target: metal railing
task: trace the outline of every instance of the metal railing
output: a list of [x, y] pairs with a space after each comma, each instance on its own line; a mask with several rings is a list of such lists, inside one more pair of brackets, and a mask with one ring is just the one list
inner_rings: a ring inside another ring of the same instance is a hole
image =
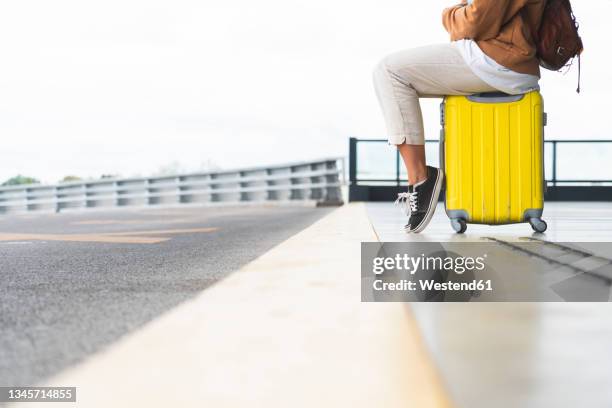
[[69, 209], [135, 206], [153, 206], [191, 204], [203, 204], [279, 201], [283, 202], [302, 201], [314, 201], [319, 204], [338, 205], [342, 203], [341, 186], [345, 184], [344, 158], [332, 158], [316, 161], [295, 163], [265, 167], [259, 167], [216, 172], [196, 173], [154, 177], [105, 179], [62, 183], [55, 185], [40, 185], [36, 184], [0, 187], [0, 213], [39, 211], [51, 211], [58, 212]]
[[[582, 146], [589, 145], [608, 145], [612, 148], [612, 140], [545, 140], [546, 186], [546, 199], [554, 201], [612, 201], [612, 179], [576, 178], [559, 178], [559, 146], [574, 144]], [[388, 200], [390, 196], [407, 185], [404, 168], [398, 151], [389, 147], [388, 158], [394, 162], [394, 171], [391, 177], [388, 171], [384, 177], [361, 177], [358, 149], [360, 144], [388, 144], [385, 139], [364, 139], [350, 138], [349, 143], [349, 201]], [[577, 156], [572, 158], [573, 166], [578, 169], [588, 163], [592, 168], [611, 169], [612, 151], [607, 159], [599, 159], [600, 163], [596, 157]], [[426, 140], [426, 146], [438, 145], [438, 140]]]

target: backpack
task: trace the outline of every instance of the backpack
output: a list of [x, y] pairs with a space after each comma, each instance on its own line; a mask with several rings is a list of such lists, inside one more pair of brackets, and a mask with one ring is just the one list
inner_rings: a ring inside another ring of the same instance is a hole
[[539, 31], [536, 36], [536, 40], [537, 56], [542, 67], [550, 70], [557, 71], [566, 66], [570, 60], [577, 56], [578, 58], [578, 85], [577, 92], [580, 93], [580, 56], [583, 50], [583, 45], [582, 40], [578, 33], [578, 26], [569, 0], [548, 0], [543, 13]]

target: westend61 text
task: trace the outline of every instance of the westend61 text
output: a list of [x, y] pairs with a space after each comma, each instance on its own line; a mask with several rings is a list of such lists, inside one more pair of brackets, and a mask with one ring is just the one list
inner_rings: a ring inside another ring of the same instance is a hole
[[454, 282], [450, 281], [442, 282], [438, 282], [434, 280], [426, 280], [418, 280], [418, 285], [416, 281], [401, 280], [397, 282], [384, 282], [381, 280], [375, 280], [373, 283], [374, 290], [379, 291], [456, 291], [493, 291], [491, 280], [475, 280], [468, 282]]

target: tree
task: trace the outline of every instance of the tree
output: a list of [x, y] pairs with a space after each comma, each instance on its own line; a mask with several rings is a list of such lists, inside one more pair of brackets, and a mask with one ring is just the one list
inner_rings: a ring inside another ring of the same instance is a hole
[[0, 185], [5, 186], [12, 186], [16, 185], [33, 184], [39, 184], [40, 182], [38, 179], [21, 175], [17, 175], [7, 180]]
[[66, 175], [61, 181], [60, 179], [60, 183], [71, 182], [77, 181], [81, 181], [82, 179], [82, 178], [77, 176], [71, 175]]

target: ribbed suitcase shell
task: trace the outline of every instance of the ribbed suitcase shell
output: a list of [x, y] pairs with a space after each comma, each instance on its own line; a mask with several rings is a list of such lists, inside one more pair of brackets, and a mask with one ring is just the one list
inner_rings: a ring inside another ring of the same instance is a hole
[[543, 209], [544, 181], [543, 152], [543, 128], [545, 124], [545, 115], [543, 109], [543, 100], [539, 92], [535, 91], [524, 95], [514, 96], [503, 95], [448, 96], [442, 104], [442, 117], [443, 127], [441, 147], [446, 179], [446, 211], [450, 218], [464, 218], [468, 223], [501, 224], [524, 222], [532, 218], [540, 217]]

